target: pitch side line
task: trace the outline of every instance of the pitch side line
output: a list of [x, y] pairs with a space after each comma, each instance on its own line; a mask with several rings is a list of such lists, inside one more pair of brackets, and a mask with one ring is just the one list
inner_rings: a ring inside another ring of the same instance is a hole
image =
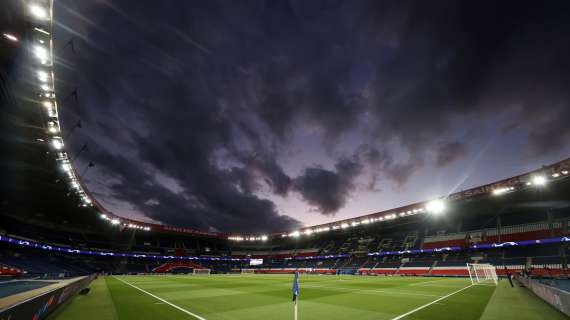
[[128, 282], [114, 276], [112, 277], [142, 292], [158, 300], [171, 306], [172, 307], [189, 315], [200, 320], [206, 320], [206, 319], [187, 310], [172, 303], [168, 302], [168, 301], [157, 296]]
[[435, 300], [419, 307], [408, 312], [391, 319], [392, 320], [398, 320], [423, 309], [447, 298], [471, 287], [475, 285], [472, 284], [468, 286], [453, 292]]

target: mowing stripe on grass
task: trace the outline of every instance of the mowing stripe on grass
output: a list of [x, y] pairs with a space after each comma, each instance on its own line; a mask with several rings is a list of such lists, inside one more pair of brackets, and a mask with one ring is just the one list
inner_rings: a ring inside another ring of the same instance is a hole
[[311, 285], [301, 284], [301, 287], [312, 288], [319, 288], [335, 290], [339, 291], [343, 291], [367, 293], [367, 292], [372, 293], [385, 293], [389, 295], [395, 294], [412, 296], [433, 297], [440, 297], [439, 295], [427, 294], [417, 293], [409, 291], [397, 290], [389, 290], [367, 289], [359, 289], [342, 287], [325, 285]]
[[174, 304], [151, 293], [132, 284], [128, 282], [114, 276], [112, 277], [130, 286], [158, 300], [171, 306], [176, 309], [185, 313], [191, 316], [200, 320], [206, 320], [206, 319], [187, 310]]
[[408, 312], [404, 314], [398, 316], [390, 320], [398, 320], [423, 309], [432, 305], [449, 297], [465, 290], [473, 286], [473, 284], [470, 285], [446, 295], [433, 301], [423, 305]]

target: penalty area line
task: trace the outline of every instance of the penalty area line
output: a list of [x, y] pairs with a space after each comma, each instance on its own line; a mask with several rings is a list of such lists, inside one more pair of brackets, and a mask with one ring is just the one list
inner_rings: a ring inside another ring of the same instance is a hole
[[439, 302], [449, 297], [465, 290], [475, 285], [472, 284], [463, 288], [441, 297], [433, 301], [423, 305], [408, 312], [391, 319], [392, 320], [399, 320], [412, 314]]
[[191, 316], [200, 320], [206, 320], [206, 319], [189, 311], [170, 302], [151, 293], [134, 285], [115, 276], [113, 276], [113, 277], [121, 282], [146, 294], [164, 303], [169, 305], [174, 308]]

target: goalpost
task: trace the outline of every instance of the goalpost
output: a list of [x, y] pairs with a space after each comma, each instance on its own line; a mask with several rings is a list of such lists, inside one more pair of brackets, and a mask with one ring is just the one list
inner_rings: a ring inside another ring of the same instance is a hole
[[249, 269], [243, 268], [245, 269], [241, 269], [241, 273], [244, 274], [253, 274], [255, 273], [255, 269]]
[[467, 263], [467, 267], [472, 284], [472, 285], [489, 283], [497, 285], [498, 281], [498, 277], [494, 266], [490, 264], [473, 264]]
[[196, 275], [210, 275], [211, 271], [211, 269], [193, 269], [193, 274]]

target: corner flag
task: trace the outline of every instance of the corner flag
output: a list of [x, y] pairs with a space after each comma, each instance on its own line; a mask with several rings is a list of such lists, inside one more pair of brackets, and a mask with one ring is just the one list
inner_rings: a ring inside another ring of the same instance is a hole
[[297, 272], [295, 272], [293, 281], [292, 290], [294, 306], [294, 320], [297, 320], [298, 318], [298, 296], [299, 290], [298, 281], [299, 273]]
[[297, 272], [295, 272], [294, 277], [292, 288], [293, 300], [293, 302], [297, 303], [297, 298], [299, 290], [298, 283], [298, 279], [299, 273]]

